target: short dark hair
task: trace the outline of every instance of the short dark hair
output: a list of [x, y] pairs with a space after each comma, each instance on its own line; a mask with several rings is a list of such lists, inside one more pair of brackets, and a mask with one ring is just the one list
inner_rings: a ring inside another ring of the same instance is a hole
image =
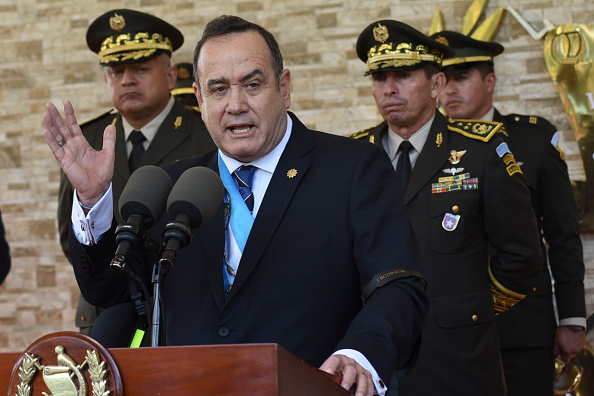
[[494, 73], [494, 64], [490, 62], [478, 62], [475, 67], [479, 72], [481, 76], [481, 77], [484, 81], [485, 79], [489, 74]]
[[280, 79], [283, 69], [283, 58], [278, 44], [273, 35], [261, 26], [243, 19], [237, 16], [222, 15], [214, 19], [207, 24], [200, 40], [195, 47], [193, 61], [194, 77], [200, 91], [199, 77], [197, 64], [200, 51], [206, 41], [214, 37], [223, 36], [235, 33], [241, 33], [250, 31], [254, 31], [260, 34], [266, 42], [271, 52], [272, 65], [276, 78], [277, 86], [280, 86]]
[[422, 67], [428, 80], [431, 80], [432, 76], [440, 72], [441, 70], [440, 66], [437, 65], [433, 63], [427, 62], [425, 62], [425, 63]]

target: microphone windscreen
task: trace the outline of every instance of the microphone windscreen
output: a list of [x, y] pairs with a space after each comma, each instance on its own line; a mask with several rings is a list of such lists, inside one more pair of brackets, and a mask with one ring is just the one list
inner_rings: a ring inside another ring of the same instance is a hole
[[170, 218], [175, 219], [178, 214], [184, 214], [190, 218], [190, 228], [197, 228], [209, 222], [221, 203], [223, 198], [224, 188], [219, 175], [211, 169], [204, 167], [195, 167], [187, 170], [183, 173], [175, 184], [169, 195], [167, 202], [167, 211]]
[[91, 330], [91, 336], [100, 342], [104, 346], [108, 348], [125, 348], [130, 346], [130, 342], [138, 323], [138, 315], [132, 303], [122, 303], [106, 310], [98, 316]]
[[170, 177], [162, 168], [152, 165], [148, 165], [139, 168], [134, 171], [126, 184], [120, 197], [118, 207], [122, 218], [126, 221], [132, 215], [139, 215], [144, 217], [144, 227], [149, 228], [155, 224], [161, 217], [165, 209], [168, 196], [173, 184]]

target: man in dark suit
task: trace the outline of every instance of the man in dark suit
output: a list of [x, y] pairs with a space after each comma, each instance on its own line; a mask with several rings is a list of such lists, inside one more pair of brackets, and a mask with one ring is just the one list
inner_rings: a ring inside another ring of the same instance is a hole
[[[197, 81], [194, 86], [205, 123], [219, 149], [200, 157], [179, 161], [166, 167], [174, 183], [187, 168], [204, 165], [219, 173], [228, 193], [210, 222], [193, 232], [190, 245], [180, 251], [164, 282], [163, 301], [167, 345], [277, 342], [311, 364], [343, 377], [342, 386], [346, 389], [356, 386], [357, 395], [385, 394], [382, 378], [389, 378], [394, 369], [407, 364], [410, 353], [422, 329], [429, 304], [418, 268], [416, 244], [403, 206], [398, 204], [393, 170], [379, 147], [308, 129], [288, 109], [290, 105], [290, 71], [283, 68], [282, 56], [275, 38], [262, 27], [234, 16], [222, 16], [210, 22], [195, 50], [194, 63]], [[115, 132], [112, 126], [106, 128], [102, 152], [92, 151], [80, 136], [71, 104], [65, 103], [66, 125], [52, 103], [44, 115], [46, 141], [63, 168], [77, 189], [76, 199], [85, 209], [84, 229], [76, 226], [70, 237], [76, 276], [84, 296], [94, 303], [107, 307], [126, 300], [127, 284], [108, 269], [115, 248], [112, 225], [101, 221], [111, 202], [109, 189]], [[129, 267], [148, 283], [155, 255], [136, 250], [128, 258]], [[160, 238], [164, 220], [148, 231], [151, 238]], [[254, 172], [252, 181], [240, 175], [248, 166]], [[251, 190], [242, 198], [238, 189]]]
[[[506, 310], [524, 297], [542, 264], [535, 219], [530, 207], [530, 195], [520, 170], [505, 143], [495, 135], [501, 124], [494, 122], [454, 121], [449, 123], [436, 109], [436, 98], [445, 84], [445, 75], [439, 71], [442, 59], [453, 55], [453, 50], [398, 21], [382, 20], [369, 25], [359, 36], [356, 47], [359, 58], [367, 64], [366, 74], [371, 75], [372, 93], [384, 122], [374, 128], [355, 134], [356, 138], [367, 140], [383, 147], [394, 164], [404, 203], [421, 248], [421, 257], [427, 280], [431, 305], [416, 364], [410, 373], [391, 386], [402, 395], [504, 395], [505, 388], [494, 319], [495, 315]], [[499, 253], [489, 258], [487, 250], [489, 244], [498, 247]]]
[[[124, 187], [134, 169], [144, 165], [163, 165], [179, 159], [208, 152], [215, 148], [198, 111], [187, 109], [170, 95], [170, 91], [176, 84], [177, 68], [170, 64], [171, 53], [183, 44], [183, 34], [172, 25], [152, 15], [128, 9], [109, 10], [89, 25], [86, 38], [89, 48], [99, 54], [109, 95], [115, 109], [81, 125], [83, 134], [91, 146], [98, 151], [102, 148], [103, 132], [107, 125], [114, 125], [116, 129], [114, 172], [112, 183], [115, 218], [119, 224], [124, 221], [117, 210], [119, 198]], [[58, 213], [58, 225], [62, 249], [69, 260], [68, 235], [71, 224], [72, 202], [74, 189], [65, 174], [61, 172]], [[102, 310], [88, 303], [80, 297], [74, 323], [84, 333], [89, 334], [97, 316]], [[141, 151], [134, 164], [134, 139], [137, 134], [141, 141], [135, 145]]]
[[11, 261], [8, 242], [6, 242], [4, 226], [2, 220], [0, 213], [0, 284], [2, 284], [9, 272], [11, 267]]
[[[444, 71], [448, 82], [438, 98], [450, 118], [476, 119], [503, 122], [499, 135], [505, 140], [514, 154], [526, 178], [531, 194], [532, 207], [536, 216], [541, 237], [540, 245], [543, 256], [543, 267], [531, 292], [517, 307], [498, 316], [496, 321], [509, 396], [533, 394], [553, 396], [554, 361], [556, 356], [566, 363], [584, 347], [586, 319], [584, 288], [584, 267], [576, 204], [559, 140], [560, 132], [544, 118], [515, 114], [503, 115], [493, 107], [493, 93], [496, 82], [493, 59], [505, 49], [499, 43], [478, 41], [456, 32], [444, 31], [431, 36], [455, 48], [456, 56], [444, 61]], [[559, 327], [555, 318], [551, 273], [554, 280], [554, 297], [559, 317]], [[548, 267], [545, 240], [548, 245]]]

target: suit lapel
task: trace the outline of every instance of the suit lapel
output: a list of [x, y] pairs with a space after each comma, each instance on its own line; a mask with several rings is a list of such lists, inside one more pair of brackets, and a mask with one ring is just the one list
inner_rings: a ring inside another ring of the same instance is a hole
[[[404, 197], [404, 202], [406, 206], [413, 198], [443, 166], [444, 162], [449, 158], [448, 144], [447, 121], [441, 114], [437, 113], [431, 127], [428, 137], [418, 158], [412, 171], [411, 178]], [[438, 133], [441, 133], [441, 139], [437, 139]], [[436, 143], [441, 140], [441, 143]]]
[[149, 164], [154, 165], [160, 165], [162, 160], [184, 142], [190, 136], [191, 130], [190, 120], [187, 113], [187, 109], [181, 104], [176, 99], [171, 110], [160, 126], [154, 138], [151, 142], [142, 159], [140, 166]]
[[292, 116], [293, 125], [290, 139], [281, 157], [265, 194], [261, 207], [255, 220], [242, 257], [234, 284], [227, 298], [228, 303], [246, 281], [265, 251], [283, 217], [286, 210], [294, 195], [301, 180], [305, 175], [311, 164], [311, 156], [307, 155], [314, 148], [314, 143], [306, 128], [296, 117]]
[[[199, 265], [206, 265], [208, 269], [208, 277], [212, 295], [219, 309], [223, 306], [225, 300], [224, 295], [223, 277], [225, 241], [223, 204], [221, 203], [213, 217], [209, 222], [199, 229], [200, 242], [205, 256], [205, 263], [196, 263]], [[215, 151], [211, 159], [209, 159], [205, 166], [213, 170], [218, 173], [219, 172], [217, 160], [217, 151]]]

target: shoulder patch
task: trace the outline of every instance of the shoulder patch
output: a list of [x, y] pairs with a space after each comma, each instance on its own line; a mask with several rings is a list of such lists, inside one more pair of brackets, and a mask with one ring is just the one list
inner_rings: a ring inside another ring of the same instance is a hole
[[448, 121], [448, 130], [458, 133], [470, 138], [487, 142], [499, 131], [503, 124], [499, 122], [475, 120], [453, 119]]
[[501, 158], [505, 164], [507, 172], [511, 176], [516, 173], [522, 174], [521, 168], [517, 165], [516, 161], [507, 144], [508, 143], [502, 142], [504, 143], [500, 143], [496, 149], [496, 152], [500, 158]]
[[551, 143], [555, 149], [559, 152], [560, 157], [563, 161], [565, 158], [565, 154], [561, 148], [559, 144], [560, 140], [560, 131], [556, 131], [558, 132], [555, 132], [551, 140]]
[[115, 121], [115, 117], [118, 113], [114, 109], [110, 109], [110, 110], [98, 116], [83, 122], [78, 125], [82, 127], [93, 123], [104, 118], [109, 116], [113, 116], [114, 118], [112, 122], [111, 121], [112, 125]]

